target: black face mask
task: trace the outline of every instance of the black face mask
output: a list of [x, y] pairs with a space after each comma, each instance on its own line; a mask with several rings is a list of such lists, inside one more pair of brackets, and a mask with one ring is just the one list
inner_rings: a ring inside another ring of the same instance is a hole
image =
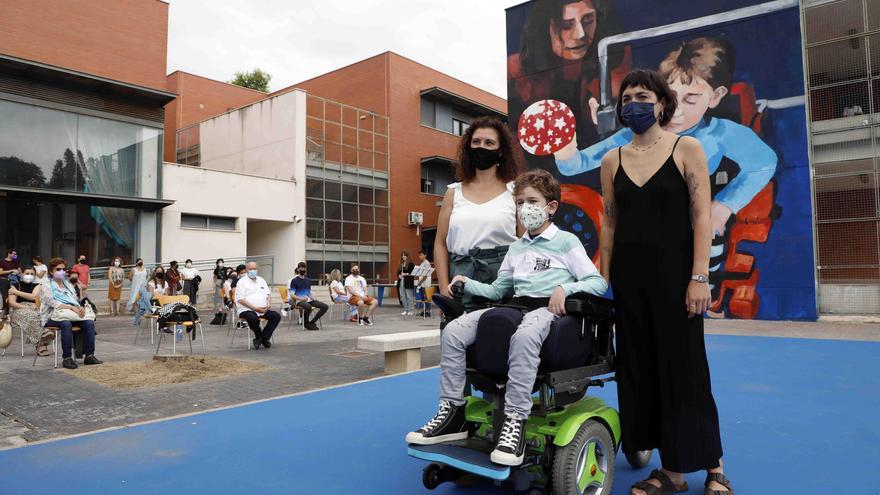
[[160, 278], [164, 276], [164, 272], [156, 272], [155, 275], [156, 278]]
[[499, 163], [501, 158], [500, 153], [496, 150], [489, 150], [481, 147], [475, 148], [468, 148], [468, 156], [471, 163], [479, 170], [486, 170], [494, 166]]
[[83, 259], [80, 259], [79, 262], [81, 264], [86, 264], [86, 260], [87, 261], [84, 257]]

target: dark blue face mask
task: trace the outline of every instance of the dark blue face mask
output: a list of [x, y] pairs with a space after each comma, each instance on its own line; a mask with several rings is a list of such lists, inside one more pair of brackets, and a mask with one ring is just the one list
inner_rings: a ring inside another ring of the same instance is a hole
[[624, 125], [628, 127], [636, 134], [642, 134], [652, 127], [656, 122], [656, 118], [654, 114], [654, 109], [655, 103], [647, 102], [631, 102], [624, 106], [621, 113], [621, 120]]

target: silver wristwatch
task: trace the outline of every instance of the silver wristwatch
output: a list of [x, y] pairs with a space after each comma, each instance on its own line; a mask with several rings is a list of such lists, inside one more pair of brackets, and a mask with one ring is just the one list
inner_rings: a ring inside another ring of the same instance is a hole
[[696, 281], [700, 283], [708, 283], [708, 277], [704, 275], [700, 274], [696, 274], [698, 275], [693, 275], [691, 276], [691, 280]]

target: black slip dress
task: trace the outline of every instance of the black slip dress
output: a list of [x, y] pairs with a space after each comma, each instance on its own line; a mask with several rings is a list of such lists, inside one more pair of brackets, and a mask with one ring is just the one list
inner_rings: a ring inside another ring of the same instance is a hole
[[610, 271], [615, 305], [617, 337], [617, 379], [623, 447], [626, 453], [659, 448], [664, 469], [682, 473], [716, 468], [722, 455], [717, 409], [711, 390], [709, 369], [705, 348], [702, 315], [689, 319], [685, 306], [686, 292], [692, 274], [694, 234], [690, 214], [690, 195], [685, 181], [671, 154], [652, 177], [640, 187], [633, 182], [620, 162], [613, 180], [617, 214]]

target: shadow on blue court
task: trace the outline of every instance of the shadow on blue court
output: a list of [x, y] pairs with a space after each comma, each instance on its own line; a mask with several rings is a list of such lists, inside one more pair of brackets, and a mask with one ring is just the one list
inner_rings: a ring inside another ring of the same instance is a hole
[[[403, 439], [408, 430], [422, 425], [436, 411], [437, 369], [266, 402], [0, 452], [0, 493], [17, 495], [67, 492], [115, 494], [195, 493], [226, 494], [404, 494], [427, 493], [420, 481], [424, 463], [408, 457]], [[712, 336], [707, 338], [729, 474], [739, 495], [762, 494], [880, 494], [877, 472], [880, 443], [880, 343]], [[655, 454], [650, 467], [634, 472], [620, 455], [613, 494], [627, 494], [629, 486], [660, 464]], [[507, 493], [487, 484], [462, 489], [446, 483], [436, 493]], [[702, 494], [703, 473], [689, 474], [690, 494]], [[590, 392], [616, 404], [614, 384]]]

